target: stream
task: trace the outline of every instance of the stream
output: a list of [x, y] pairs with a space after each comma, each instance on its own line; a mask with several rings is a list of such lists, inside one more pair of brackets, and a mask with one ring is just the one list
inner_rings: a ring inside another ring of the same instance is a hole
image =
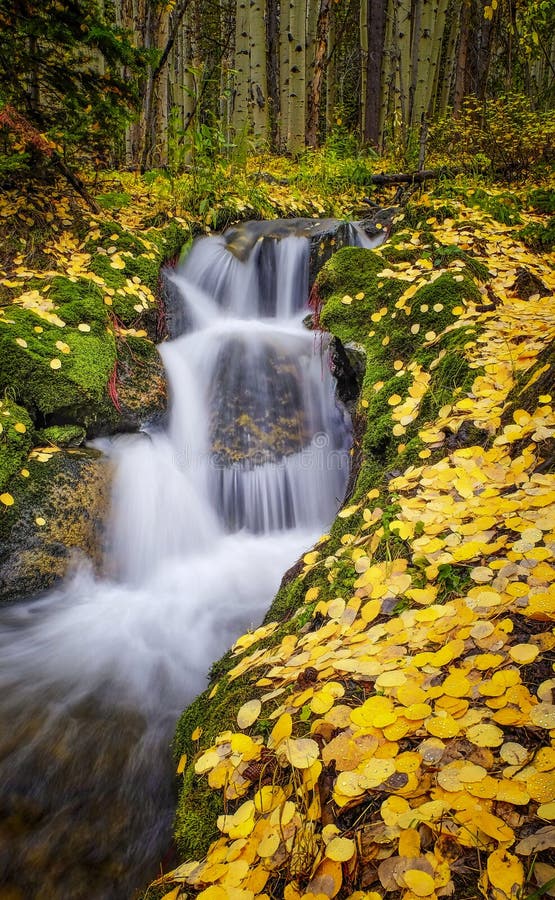
[[170, 387], [170, 409], [165, 426], [95, 442], [114, 463], [115, 472], [104, 578], [83, 566], [48, 596], [0, 611], [0, 900], [126, 900], [155, 873], [158, 862], [170, 844], [174, 797], [170, 744], [178, 713], [205, 687], [208, 668], [245, 629], [259, 625], [285, 572], [331, 523], [344, 495], [349, 472], [350, 422], [335, 394], [325, 339], [306, 330], [310, 241], [305, 237], [288, 233], [280, 239], [257, 239], [244, 260], [237, 258], [220, 235], [197, 240], [182, 267], [171, 278], [181, 298], [179, 336], [159, 346]]

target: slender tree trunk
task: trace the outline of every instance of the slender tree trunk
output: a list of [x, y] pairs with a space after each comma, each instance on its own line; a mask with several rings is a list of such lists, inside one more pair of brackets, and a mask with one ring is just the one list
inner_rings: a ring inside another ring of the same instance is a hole
[[330, 13], [332, 0], [320, 0], [320, 7], [318, 16], [313, 74], [308, 91], [308, 103], [306, 137], [307, 144], [314, 148], [318, 145], [318, 139], [322, 85], [325, 71], [327, 52]]
[[469, 40], [470, 18], [470, 4], [469, 0], [463, 0], [461, 12], [461, 18], [455, 77], [453, 108], [455, 117], [459, 115], [461, 111], [465, 92], [465, 77], [467, 61]]
[[441, 115], [445, 114], [451, 98], [451, 93], [453, 89], [457, 55], [456, 53], [461, 11], [462, 0], [451, 0], [449, 11], [450, 26], [445, 53], [445, 64], [443, 74], [441, 80], [441, 88], [439, 92], [437, 107], [437, 112]]
[[367, 72], [364, 95], [364, 120], [363, 139], [377, 149], [380, 144], [380, 100], [382, 88], [382, 72], [386, 24], [387, 0], [361, 0], [368, 5], [368, 55], [366, 72]]
[[235, 134], [239, 135], [249, 130], [249, 77], [250, 73], [249, 20], [249, 0], [238, 0], [236, 11], [235, 44], [235, 89], [232, 121]]
[[278, 0], [266, 0], [266, 36], [267, 58], [267, 87], [269, 111], [269, 135], [271, 148], [277, 151], [279, 139], [278, 129], [280, 114], [280, 69]]
[[306, 54], [306, 28], [305, 5], [297, 0], [291, 6], [290, 26], [291, 30], [289, 94], [288, 131], [288, 145], [287, 149], [291, 152], [297, 152], [303, 149], [305, 145]]
[[333, 3], [330, 13], [330, 17], [328, 39], [328, 57], [326, 69], [326, 122], [328, 128], [333, 121], [337, 104], [337, 71], [336, 67], [337, 53], [337, 7]]
[[439, 99], [439, 85], [442, 55], [442, 51], [446, 35], [446, 27], [448, 0], [438, 0], [435, 13], [432, 18], [432, 34], [428, 72], [427, 80], [428, 86], [426, 107], [424, 113], [429, 117], [433, 116]]
[[292, 0], [283, 0], [280, 4], [279, 33], [279, 42], [280, 102], [279, 139], [281, 150], [287, 149], [288, 139], [290, 104], [289, 100], [290, 86], [290, 56], [292, 52], [289, 25]]
[[361, 74], [361, 84], [359, 108], [359, 117], [360, 133], [364, 137], [366, 129], [367, 111], [366, 106], [367, 90], [368, 68], [369, 36], [369, 0], [360, 0], [359, 21], [360, 68]]
[[266, 47], [266, 0], [251, 0], [249, 19], [250, 49], [250, 69], [249, 88], [253, 133], [255, 137], [266, 138], [268, 121], [267, 106]]
[[306, 38], [305, 42], [306, 48], [306, 58], [305, 62], [306, 68], [306, 104], [308, 109], [311, 85], [314, 75], [314, 70], [317, 48], [316, 44], [317, 40], [317, 32], [320, 4], [320, 0], [303, 0], [306, 4]]

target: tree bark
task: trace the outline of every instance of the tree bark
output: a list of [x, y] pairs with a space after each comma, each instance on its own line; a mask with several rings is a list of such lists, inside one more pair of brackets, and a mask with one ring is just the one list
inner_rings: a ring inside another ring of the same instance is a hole
[[330, 14], [332, 0], [320, 0], [320, 5], [317, 26], [313, 73], [308, 92], [308, 106], [306, 136], [306, 141], [309, 146], [314, 148], [318, 146], [318, 138], [320, 115], [320, 107], [322, 87], [326, 64]]
[[382, 86], [382, 71], [386, 22], [387, 0], [361, 0], [368, 4], [368, 48], [367, 71], [364, 99], [364, 118], [363, 139], [378, 149], [380, 142], [380, 101]]
[[290, 20], [291, 32], [289, 70], [289, 100], [287, 149], [294, 153], [303, 149], [305, 145], [306, 53], [306, 31], [305, 4], [296, 0], [290, 6], [291, 15]]
[[470, 4], [469, 0], [463, 0], [461, 16], [460, 28], [455, 77], [453, 108], [454, 116], [458, 117], [461, 111], [465, 92], [465, 77], [467, 61], [469, 39], [470, 17]]

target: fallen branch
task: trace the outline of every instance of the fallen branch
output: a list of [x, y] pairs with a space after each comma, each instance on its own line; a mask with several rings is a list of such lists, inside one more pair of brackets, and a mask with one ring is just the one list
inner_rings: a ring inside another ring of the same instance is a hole
[[454, 169], [441, 168], [437, 169], [425, 170], [412, 173], [405, 173], [389, 174], [381, 173], [370, 177], [370, 183], [377, 185], [392, 185], [421, 183], [429, 179], [438, 178], [447, 175], [455, 175], [460, 173], [462, 169]]

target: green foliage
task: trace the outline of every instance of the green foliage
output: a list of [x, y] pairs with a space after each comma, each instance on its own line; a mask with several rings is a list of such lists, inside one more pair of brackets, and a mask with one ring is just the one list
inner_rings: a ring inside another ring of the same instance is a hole
[[552, 216], [545, 225], [541, 224], [529, 224], [518, 233], [520, 238], [529, 248], [542, 252], [549, 252], [555, 248], [555, 216]]
[[555, 110], [539, 111], [532, 108], [529, 98], [523, 94], [509, 93], [480, 103], [476, 98], [467, 98], [459, 118], [454, 118], [451, 113], [434, 124], [430, 131], [430, 144], [433, 149], [468, 164], [474, 162], [480, 170], [487, 164], [495, 171], [503, 171], [514, 176], [524, 174], [540, 162], [549, 163], [553, 158], [553, 148], [555, 144]]
[[[4, 126], [3, 171], [28, 163], [35, 167], [38, 160], [45, 161], [53, 152], [96, 162], [105, 162], [114, 140], [121, 132], [138, 100], [136, 77], [144, 59], [144, 53], [133, 49], [122, 31], [111, 25], [98, 0], [74, 0], [70, 3], [59, 3], [54, 0], [20, 3], [0, 0], [0, 27], [4, 36], [0, 56], [0, 122]], [[2, 120], [1, 108], [15, 110], [15, 118], [8, 111]], [[121, 74], [125, 65], [126, 77]]]

